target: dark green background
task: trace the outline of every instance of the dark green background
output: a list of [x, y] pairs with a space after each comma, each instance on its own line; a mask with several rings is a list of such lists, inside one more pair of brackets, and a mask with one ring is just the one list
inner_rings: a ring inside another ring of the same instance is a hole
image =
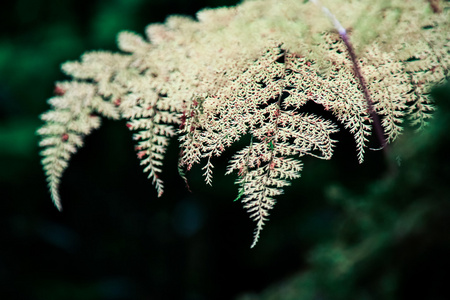
[[200, 167], [187, 175], [193, 194], [187, 191], [177, 172], [177, 146], [175, 140], [166, 157], [163, 178], [167, 184], [163, 198], [158, 198], [137, 160], [130, 133], [123, 122], [105, 121], [102, 127], [86, 139], [86, 146], [75, 155], [63, 178], [61, 189], [64, 211], [60, 214], [52, 205], [41, 166], [36, 131], [42, 124], [38, 116], [49, 108], [45, 100], [52, 96], [55, 81], [66, 79], [59, 69], [61, 62], [78, 59], [84, 51], [96, 49], [116, 50], [115, 39], [119, 30], [131, 30], [142, 34], [147, 23], [162, 22], [168, 14], [193, 14], [202, 7], [228, 5], [235, 1], [147, 1], [139, 0], [91, 1], [21, 0], [2, 4], [0, 17], [0, 299], [233, 299], [412, 299], [450, 299], [446, 275], [450, 266], [450, 168], [448, 151], [450, 122], [449, 85], [436, 89], [434, 93], [438, 108], [435, 118], [429, 127], [419, 134], [409, 129], [389, 150], [389, 161], [394, 161], [396, 172], [389, 172], [382, 152], [368, 151], [364, 165], [357, 165], [352, 137], [344, 132], [335, 136], [339, 141], [334, 158], [330, 162], [306, 158], [302, 178], [294, 183], [279, 200], [256, 248], [250, 249], [254, 225], [240, 203], [231, 201], [238, 195], [233, 176], [223, 176], [227, 159], [217, 159], [215, 185], [209, 188], [202, 181]]

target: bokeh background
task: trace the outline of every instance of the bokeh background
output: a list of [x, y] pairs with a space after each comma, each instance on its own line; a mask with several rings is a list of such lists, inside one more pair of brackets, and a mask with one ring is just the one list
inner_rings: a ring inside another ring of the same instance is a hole
[[36, 129], [42, 124], [38, 116], [49, 108], [45, 100], [52, 96], [55, 81], [68, 79], [58, 70], [61, 62], [78, 59], [84, 51], [98, 49], [116, 51], [115, 41], [118, 31], [129, 30], [143, 34], [146, 24], [162, 21], [170, 14], [194, 15], [201, 8], [236, 4], [231, 0], [123, 0], [101, 1], [18, 0], [2, 3], [0, 15], [0, 299], [73, 300], [118, 299], [380, 299], [450, 299], [447, 274], [450, 267], [450, 136], [450, 84], [434, 89], [437, 112], [429, 127], [420, 133], [407, 128], [404, 135], [390, 148], [386, 159], [382, 151], [368, 151], [364, 165], [357, 164], [352, 137], [343, 130], [335, 138], [340, 139], [333, 160], [305, 159], [302, 178], [294, 183], [278, 201], [256, 247], [250, 250], [254, 225], [240, 203], [233, 202], [238, 193], [233, 176], [223, 176], [228, 158], [217, 159], [214, 187], [203, 184], [200, 167], [188, 173], [192, 194], [187, 191], [177, 171], [177, 146], [175, 140], [166, 157], [164, 176], [167, 192], [159, 199], [138, 163], [130, 133], [123, 122], [104, 121], [103, 126], [86, 139], [85, 147], [74, 156], [64, 175], [61, 188], [64, 210], [61, 214], [52, 206], [41, 167]]

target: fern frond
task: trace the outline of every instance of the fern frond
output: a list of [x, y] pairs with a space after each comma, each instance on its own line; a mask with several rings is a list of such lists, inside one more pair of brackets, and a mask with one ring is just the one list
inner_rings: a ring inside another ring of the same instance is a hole
[[37, 131], [43, 137], [39, 145], [45, 149], [40, 153], [43, 157], [42, 162], [45, 171], [53, 202], [58, 209], [62, 210], [61, 202], [59, 192], [60, 181], [63, 173], [66, 168], [71, 157], [83, 144], [84, 137], [89, 134], [92, 130], [100, 127], [100, 119], [95, 113], [107, 112], [108, 115], [114, 117], [118, 116], [117, 110], [112, 103], [105, 101], [96, 94], [96, 89], [94, 85], [88, 83], [70, 82], [64, 82], [57, 85], [56, 90], [59, 95], [49, 100], [49, 103], [53, 106], [53, 110], [46, 113], [41, 116], [42, 120], [47, 123]]
[[141, 130], [133, 135], [134, 140], [139, 141], [136, 147], [138, 157], [141, 161], [141, 165], [145, 165], [144, 172], [148, 173], [156, 189], [158, 197], [162, 196], [164, 189], [163, 181], [159, 177], [162, 170], [163, 160], [170, 138], [176, 135], [175, 127], [163, 123], [179, 123], [176, 113], [160, 110], [161, 106], [158, 103], [161, 97], [149, 91], [147, 94], [129, 96], [125, 96], [124, 101], [124, 105], [128, 106], [134, 101], [135, 105], [131, 105], [130, 109], [126, 109], [123, 116], [130, 119], [126, 126], [131, 130]]
[[186, 170], [204, 161], [203, 172], [207, 184], [213, 184], [214, 157], [219, 157], [242, 137], [251, 137], [250, 145], [237, 151], [229, 163], [226, 174], [236, 172], [238, 176], [239, 198], [257, 223], [252, 248], [256, 243], [278, 195], [283, 193], [283, 188], [299, 177], [302, 167], [301, 158], [306, 155], [322, 159], [331, 159], [336, 141], [331, 137], [338, 130], [336, 124], [319, 115], [307, 113], [304, 107], [312, 101], [331, 113], [354, 136], [358, 161], [362, 164], [369, 139], [375, 130], [381, 141], [392, 142], [401, 134], [406, 120], [420, 128], [425, 126], [435, 108], [429, 95], [431, 87], [447, 80], [450, 67], [450, 11], [448, 1], [441, 1], [430, 9], [426, 1], [341, 1], [321, 0], [328, 10], [324, 13], [309, 1], [287, 0], [248, 0], [233, 8], [207, 9], [199, 12], [196, 20], [187, 17], [171, 16], [162, 24], [152, 24], [147, 27], [145, 38], [130, 32], [123, 32], [118, 37], [119, 48], [126, 53], [114, 54], [106, 51], [88, 52], [77, 62], [65, 63], [62, 69], [73, 81], [57, 84], [57, 97], [50, 99], [51, 110], [42, 116], [45, 124], [40, 130], [44, 168], [55, 205], [62, 209], [58, 192], [60, 180], [70, 158], [82, 144], [84, 136], [100, 126], [99, 116], [127, 120], [128, 127], [135, 132], [137, 155], [156, 188], [159, 197], [165, 188], [159, 176], [170, 138], [177, 135], [180, 147], [179, 172], [187, 184]]

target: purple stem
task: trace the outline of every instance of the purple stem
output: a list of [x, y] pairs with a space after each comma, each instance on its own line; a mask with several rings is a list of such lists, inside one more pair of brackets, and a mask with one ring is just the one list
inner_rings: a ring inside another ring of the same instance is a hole
[[345, 45], [350, 56], [351, 60], [353, 64], [355, 74], [358, 79], [368, 106], [368, 110], [372, 119], [374, 123], [373, 126], [378, 139], [381, 146], [386, 152], [387, 142], [384, 137], [384, 133], [379, 117], [374, 108], [374, 105], [369, 92], [365, 79], [362, 74], [359, 64], [352, 46], [349, 40], [348, 36], [344, 30], [343, 32], [339, 32], [342, 39]]
[[359, 81], [362, 89], [368, 106], [368, 110], [373, 121], [373, 126], [388, 165], [388, 173], [391, 175], [395, 175], [397, 172], [397, 167], [389, 157], [389, 153], [388, 146], [387, 142], [384, 136], [384, 131], [381, 125], [380, 119], [378, 115], [375, 110], [374, 105], [369, 92], [365, 79], [362, 74], [360, 67], [353, 48], [346, 33], [345, 29], [338, 31], [345, 45], [350, 56], [351, 60], [353, 64], [355, 74]]

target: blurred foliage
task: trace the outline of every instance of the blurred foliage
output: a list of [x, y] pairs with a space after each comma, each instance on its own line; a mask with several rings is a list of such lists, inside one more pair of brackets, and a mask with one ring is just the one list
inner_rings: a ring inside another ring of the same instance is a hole
[[369, 152], [363, 165], [356, 163], [352, 137], [343, 131], [333, 161], [306, 160], [302, 177], [279, 200], [256, 248], [249, 250], [253, 227], [241, 205], [233, 201], [238, 193], [231, 176], [224, 176], [226, 161], [218, 161], [214, 187], [204, 186], [200, 167], [187, 174], [193, 194], [187, 191], [177, 171], [178, 148], [173, 144], [167, 156], [165, 177], [167, 190], [163, 199], [157, 199], [151, 183], [146, 179], [135, 157], [131, 135], [124, 124], [105, 121], [103, 127], [87, 138], [86, 145], [74, 158], [64, 177], [62, 188], [64, 211], [59, 214], [51, 203], [41, 167], [35, 130], [42, 124], [37, 116], [49, 108], [44, 100], [51, 96], [55, 81], [65, 79], [58, 67], [63, 61], [77, 59], [85, 50], [96, 49], [116, 50], [115, 41], [117, 32], [125, 29], [142, 33], [147, 23], [163, 21], [169, 13], [193, 14], [202, 7], [232, 4], [236, 1], [131, 0], [93, 1], [19, 0], [2, 4], [0, 34], [0, 227], [0, 299], [232, 299], [241, 293], [240, 299], [446, 299], [450, 296], [445, 284], [445, 273], [450, 265], [449, 253], [450, 247], [449, 162], [450, 84], [435, 90], [438, 109], [430, 126], [419, 134], [410, 129], [391, 147], [389, 160], [396, 162], [396, 172], [390, 172], [382, 151]]

